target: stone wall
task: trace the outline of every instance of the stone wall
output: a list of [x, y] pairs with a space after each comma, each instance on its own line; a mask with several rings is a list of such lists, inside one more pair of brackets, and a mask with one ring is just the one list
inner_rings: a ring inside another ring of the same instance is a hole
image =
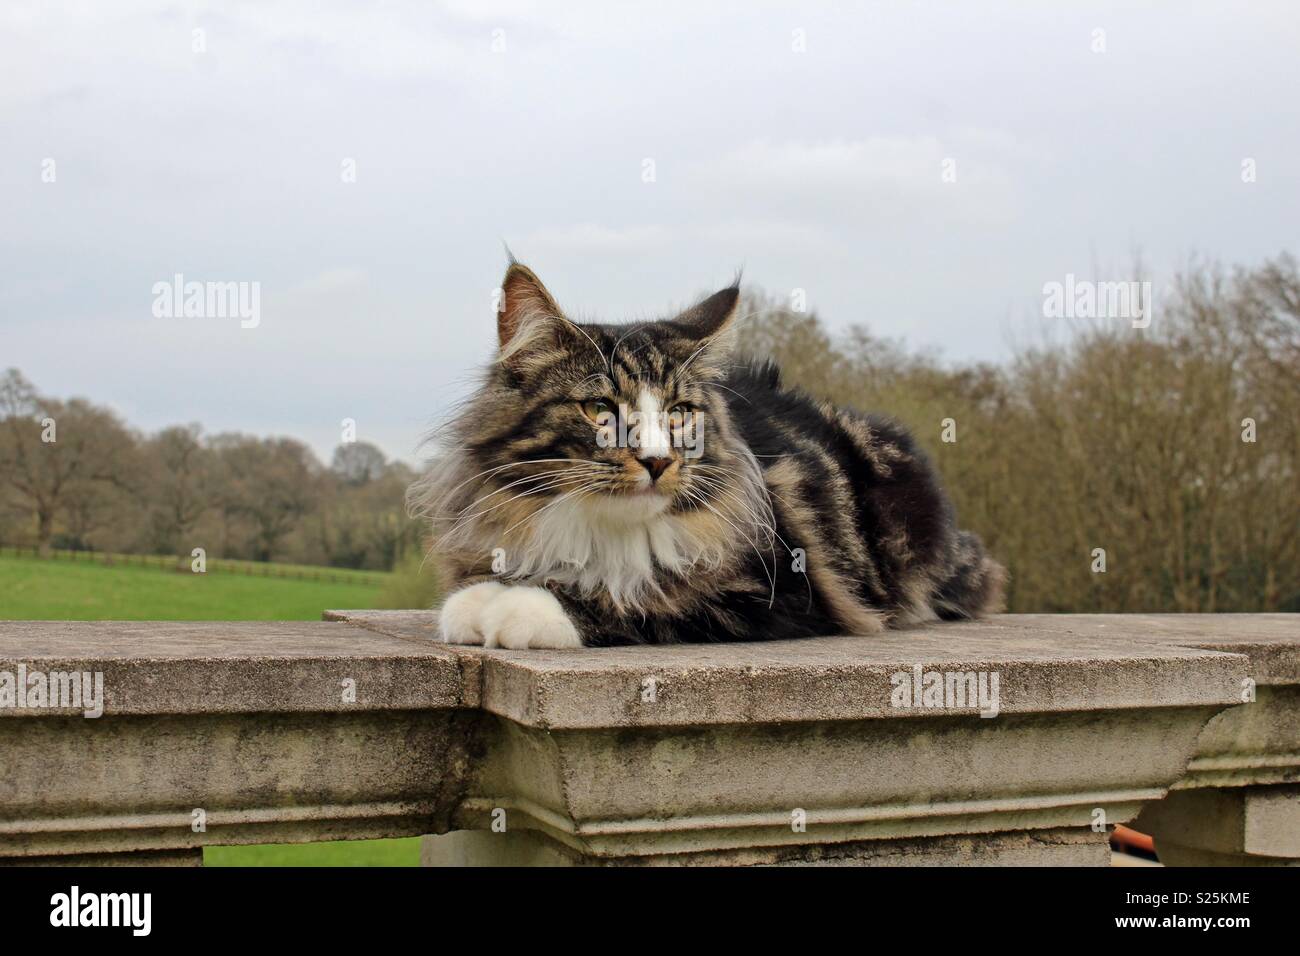
[[[1154, 836], [1166, 864], [1271, 864], [1300, 862], [1300, 621], [1293, 615], [1011, 616], [876, 635], [755, 644], [515, 652], [435, 645], [431, 612], [333, 612], [322, 623], [0, 622], [0, 862], [199, 862], [201, 846], [426, 835], [422, 856], [428, 864], [1106, 864], [1108, 828], [1131, 821]], [[40, 676], [77, 673], [102, 680], [102, 716], [32, 697]]]

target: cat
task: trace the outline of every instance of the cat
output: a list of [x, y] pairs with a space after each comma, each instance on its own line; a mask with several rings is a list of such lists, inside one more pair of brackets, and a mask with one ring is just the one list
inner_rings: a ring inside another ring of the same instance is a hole
[[497, 351], [480, 386], [449, 424], [445, 450], [409, 492], [413, 511], [430, 519], [442, 583], [451, 586], [438, 618], [443, 642], [515, 649], [782, 639], [842, 633], [865, 634], [920, 621], [976, 617], [1001, 610], [1006, 575], [973, 533], [956, 529], [953, 510], [931, 465], [905, 429], [891, 421], [836, 407], [783, 385], [776, 365], [736, 359], [738, 283], [716, 292], [671, 319], [614, 326], [569, 320], [532, 270], [512, 259], [500, 290]]

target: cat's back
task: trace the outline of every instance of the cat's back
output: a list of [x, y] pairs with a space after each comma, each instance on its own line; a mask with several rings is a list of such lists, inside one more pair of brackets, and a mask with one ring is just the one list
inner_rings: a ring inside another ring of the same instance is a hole
[[788, 454], [797, 443], [796, 436], [826, 437], [829, 431], [825, 413], [811, 397], [802, 391], [785, 387], [779, 367], [770, 361], [736, 363], [729, 371], [724, 386], [731, 416], [749, 447], [759, 458]]
[[[819, 582], [824, 594], [852, 593], [863, 608], [885, 609], [895, 622], [979, 616], [1000, 609], [1006, 573], [986, 552], [977, 535], [956, 529], [954, 511], [925, 452], [904, 426], [894, 420], [837, 406], [784, 386], [775, 364], [733, 367], [726, 383], [731, 415], [762, 469], [782, 539], [817, 554], [835, 574]], [[863, 630], [868, 624], [844, 611], [854, 602], [838, 601], [842, 626]]]
[[724, 384], [731, 416], [751, 449], [757, 457], [786, 455], [800, 448], [814, 447], [838, 462], [848, 471], [861, 475], [863, 466], [881, 463], [881, 454], [890, 459], [916, 459], [924, 467], [925, 457], [907, 430], [894, 420], [816, 399], [801, 389], [785, 386], [778, 366], [770, 361], [739, 363], [732, 367]]

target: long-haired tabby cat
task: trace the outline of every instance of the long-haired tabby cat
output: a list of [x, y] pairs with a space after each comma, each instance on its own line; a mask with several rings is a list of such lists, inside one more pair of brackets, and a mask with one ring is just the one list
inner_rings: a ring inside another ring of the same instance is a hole
[[671, 319], [624, 326], [568, 320], [533, 271], [513, 262], [505, 275], [498, 318], [499, 349], [480, 387], [450, 425], [447, 445], [427, 475], [411, 489], [412, 504], [432, 521], [435, 551], [450, 591], [440, 611], [441, 638], [448, 642], [510, 648], [560, 648], [617, 644], [761, 640], [878, 631], [887, 626], [940, 618], [972, 617], [1000, 609], [1005, 573], [971, 532], [959, 531], [933, 469], [906, 431], [893, 422], [841, 409], [782, 386], [776, 366], [741, 363], [732, 355], [738, 288], [725, 288]]

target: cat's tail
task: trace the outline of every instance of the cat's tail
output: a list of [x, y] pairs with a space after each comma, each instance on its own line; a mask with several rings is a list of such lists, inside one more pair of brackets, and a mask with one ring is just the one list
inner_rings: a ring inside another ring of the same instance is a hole
[[971, 531], [957, 532], [949, 575], [940, 585], [933, 598], [933, 606], [939, 617], [946, 619], [973, 618], [1004, 611], [1007, 573], [1004, 567], [989, 556], [980, 538]]

